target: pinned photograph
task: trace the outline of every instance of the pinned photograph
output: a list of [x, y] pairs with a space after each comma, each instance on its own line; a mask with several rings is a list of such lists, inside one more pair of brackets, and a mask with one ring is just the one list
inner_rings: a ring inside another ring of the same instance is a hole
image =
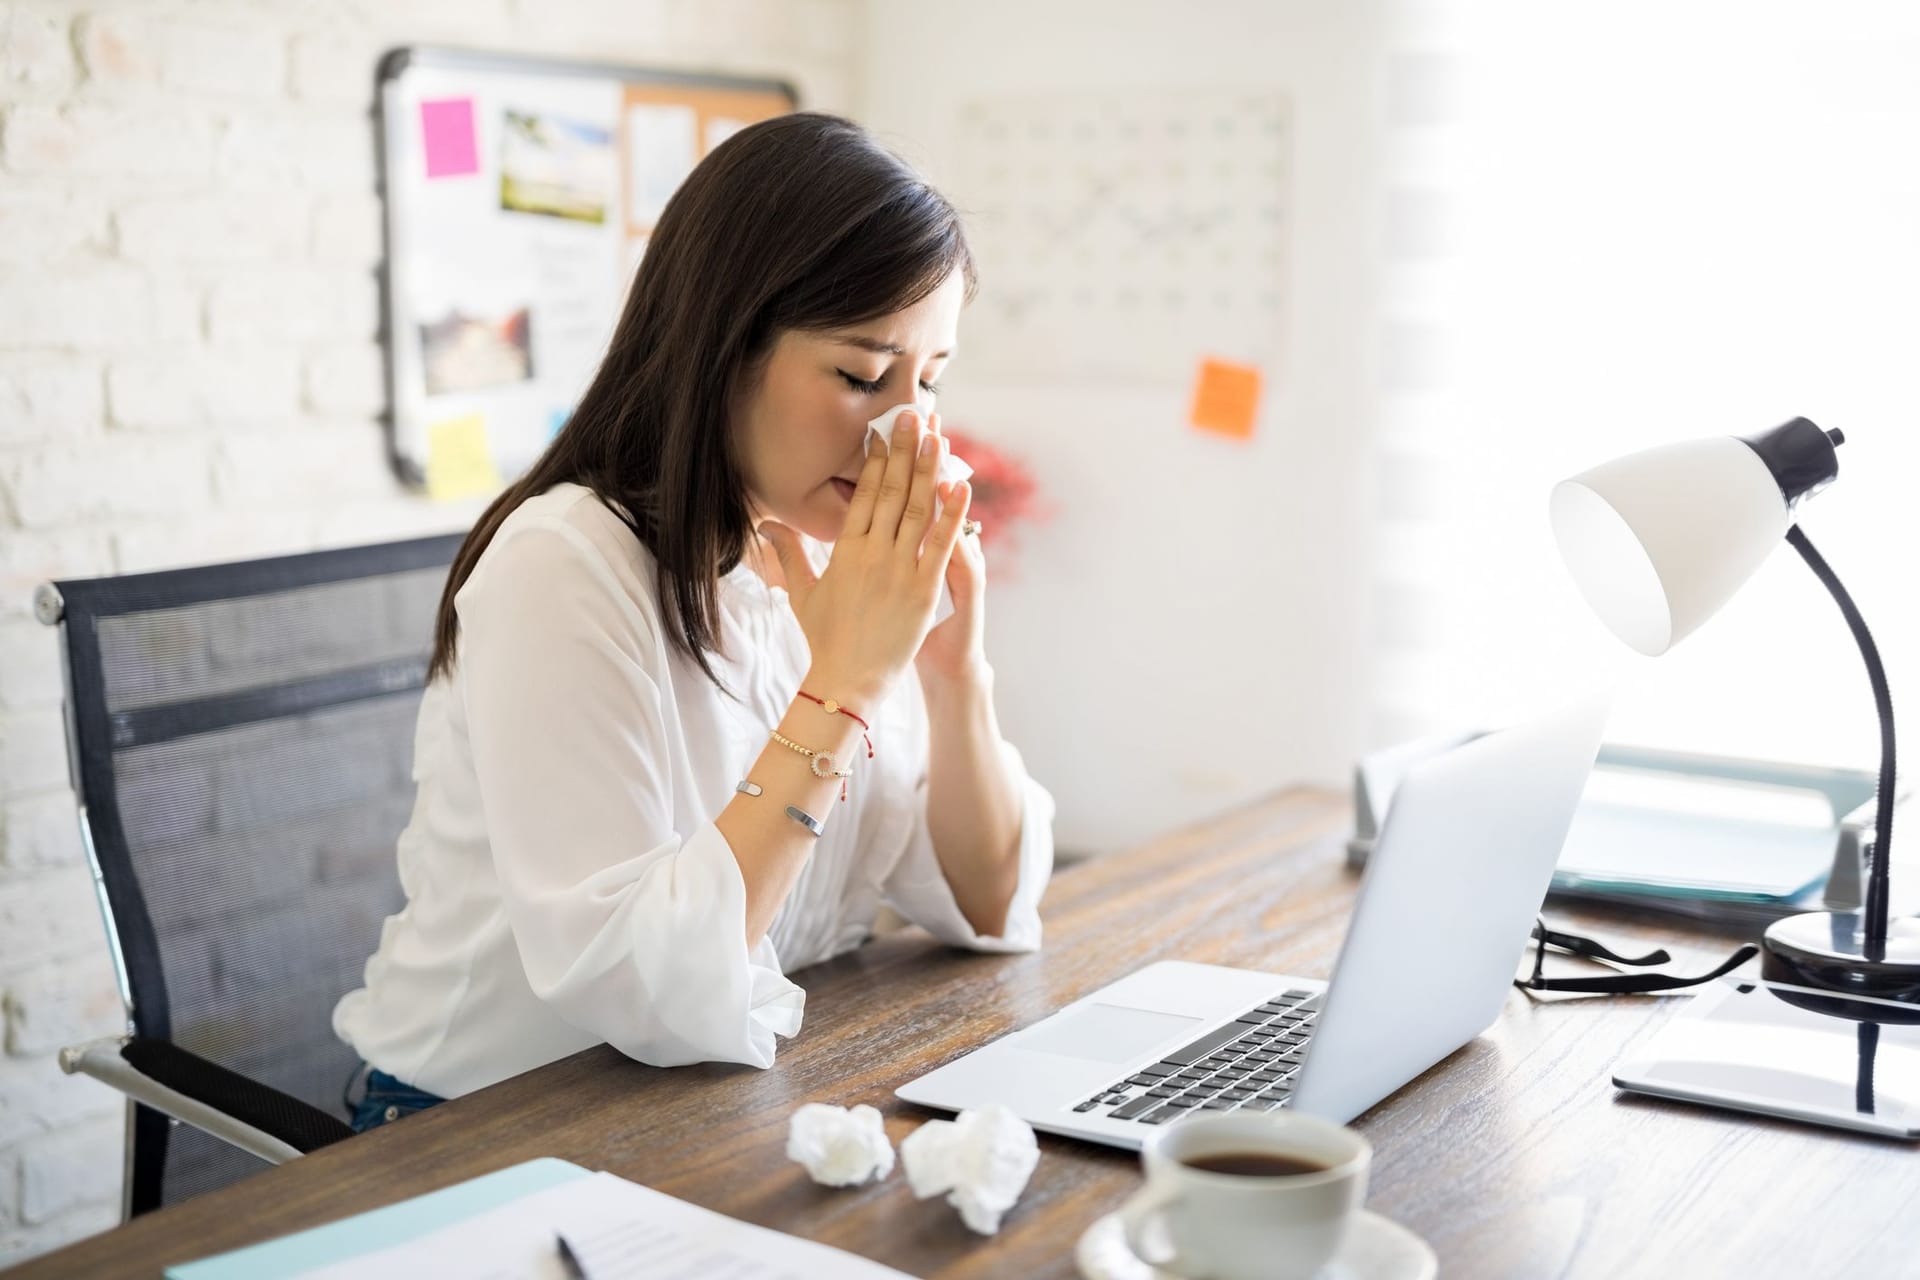
[[425, 388], [428, 395], [487, 388], [527, 381], [533, 376], [530, 336], [530, 307], [523, 306], [504, 314], [476, 315], [458, 307], [450, 307], [441, 319], [419, 325]]
[[596, 224], [605, 223], [611, 199], [616, 164], [611, 130], [554, 116], [508, 110], [504, 114], [501, 149], [501, 208]]

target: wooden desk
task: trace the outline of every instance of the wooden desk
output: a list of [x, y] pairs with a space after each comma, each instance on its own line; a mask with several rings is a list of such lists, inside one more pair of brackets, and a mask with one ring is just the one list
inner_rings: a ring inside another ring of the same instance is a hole
[[[18, 1276], [155, 1276], [163, 1265], [260, 1241], [546, 1154], [605, 1169], [739, 1218], [828, 1242], [925, 1277], [1071, 1277], [1077, 1235], [1139, 1185], [1135, 1155], [1043, 1135], [1041, 1164], [998, 1237], [974, 1237], [941, 1199], [915, 1202], [898, 1168], [883, 1184], [854, 1189], [819, 1188], [783, 1155], [788, 1117], [804, 1101], [876, 1105], [895, 1145], [931, 1114], [895, 1101], [894, 1086], [1006, 1031], [1028, 1024], [1149, 960], [1184, 958], [1324, 977], [1342, 938], [1356, 880], [1342, 865], [1350, 812], [1338, 794], [1296, 788], [1122, 855], [1061, 870], [1046, 897], [1047, 945], [1038, 955], [987, 956], [942, 949], [911, 928], [799, 975], [808, 992], [807, 1024], [769, 1072], [717, 1066], [652, 1070], [602, 1046], [27, 1263]], [[1674, 999], [1622, 998], [1537, 1003], [1515, 991], [1492, 1030], [1357, 1121], [1376, 1151], [1368, 1205], [1425, 1236], [1449, 1277], [1850, 1275], [1920, 1275], [1920, 1154], [1901, 1144], [1615, 1094], [1608, 1066], [1673, 1010]], [[1611, 938], [1668, 946], [1684, 963], [1724, 955], [1731, 938], [1582, 914], [1571, 917]], [[1821, 1254], [1815, 1239], [1844, 1242]]]

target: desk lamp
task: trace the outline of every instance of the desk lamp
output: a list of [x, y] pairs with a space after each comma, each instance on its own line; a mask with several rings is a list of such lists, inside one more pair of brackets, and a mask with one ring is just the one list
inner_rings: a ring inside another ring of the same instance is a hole
[[1838, 476], [1837, 451], [1845, 437], [1798, 417], [1756, 436], [1717, 437], [1663, 446], [1615, 459], [1557, 484], [1550, 497], [1551, 520], [1561, 556], [1586, 600], [1616, 635], [1641, 653], [1657, 657], [1700, 626], [1739, 589], [1784, 536], [1837, 601], [1865, 660], [1879, 716], [1881, 745], [1875, 829], [1864, 911], [1799, 913], [1770, 925], [1763, 939], [1763, 976], [1779, 982], [1920, 1004], [1920, 919], [1888, 920], [1889, 859], [1895, 791], [1895, 739], [1889, 688], [1877, 648], [1851, 597], [1793, 519], [1798, 504]]

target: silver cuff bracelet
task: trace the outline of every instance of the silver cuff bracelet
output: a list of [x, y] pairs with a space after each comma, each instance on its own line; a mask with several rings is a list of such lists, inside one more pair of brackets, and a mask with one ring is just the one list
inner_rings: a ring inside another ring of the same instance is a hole
[[784, 810], [787, 816], [807, 828], [816, 838], [822, 835], [824, 831], [824, 827], [820, 820], [793, 805], [787, 805]]

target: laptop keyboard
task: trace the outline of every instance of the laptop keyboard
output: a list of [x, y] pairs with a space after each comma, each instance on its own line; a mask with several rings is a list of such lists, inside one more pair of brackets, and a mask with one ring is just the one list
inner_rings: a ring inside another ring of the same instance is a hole
[[1287, 1105], [1322, 1003], [1320, 994], [1291, 988], [1157, 1062], [1146, 1065], [1074, 1107], [1074, 1111], [1157, 1126], [1197, 1112], [1241, 1110], [1270, 1111]]

